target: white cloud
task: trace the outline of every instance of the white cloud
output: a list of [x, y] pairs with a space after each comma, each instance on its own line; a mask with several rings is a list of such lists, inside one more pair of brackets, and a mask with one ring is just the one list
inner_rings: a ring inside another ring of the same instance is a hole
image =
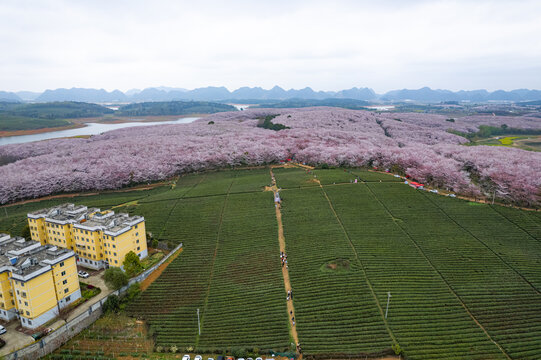
[[395, 88], [428, 86], [455, 89], [538, 88], [541, 70], [541, 42], [537, 39], [541, 33], [541, 3], [537, 1], [384, 1], [376, 3], [366, 1], [280, 1], [264, 2], [242, 1], [81, 1], [57, 0], [49, 2], [7, 0], [0, 2], [0, 43], [2, 47], [0, 70], [1, 88], [7, 90], [38, 90], [61, 87], [91, 87], [123, 90], [161, 85], [191, 88], [210, 85], [224, 85], [231, 89], [246, 85], [270, 87], [276, 84], [286, 88], [311, 86], [316, 89], [335, 90], [357, 86], [369, 86], [380, 92]]

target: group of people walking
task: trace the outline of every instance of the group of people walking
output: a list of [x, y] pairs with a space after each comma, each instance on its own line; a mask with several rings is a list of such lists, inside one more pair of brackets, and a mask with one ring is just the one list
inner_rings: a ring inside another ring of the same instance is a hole
[[282, 265], [283, 268], [285, 265], [286, 269], [288, 269], [287, 260], [287, 254], [283, 253], [285, 252], [280, 252], [280, 256]]
[[[284, 266], [288, 269], [287, 260], [287, 255], [286, 253], [281, 251], [280, 253], [280, 257], [282, 265], [283, 268]], [[287, 295], [286, 300], [288, 301], [293, 300], [293, 290], [291, 289], [287, 291]], [[292, 326], [295, 326], [295, 318], [293, 312], [293, 310], [290, 310], [290, 313]], [[300, 342], [297, 342], [296, 348], [298, 353], [302, 354], [302, 349], [300, 345]]]
[[292, 290], [289, 290], [287, 293], [287, 295], [286, 300], [288, 301], [293, 299], [293, 294]]

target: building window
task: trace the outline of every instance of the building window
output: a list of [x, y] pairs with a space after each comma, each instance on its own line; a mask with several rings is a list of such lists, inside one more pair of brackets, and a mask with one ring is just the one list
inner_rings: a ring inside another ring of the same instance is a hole
[[28, 324], [31, 325], [32, 325], [32, 324], [31, 320], [28, 320]]
[[67, 271], [62, 271], [61, 274], [61, 276], [65, 276], [66, 272]]
[[67, 279], [63, 280], [62, 284], [64, 285], [67, 284]]
[[60, 264], [60, 267], [62, 267], [64, 266], [64, 262], [62, 262], [64, 261], [60, 262], [59, 266]]
[[138, 252], [140, 249], [139, 245], [137, 248]]
[[25, 306], [28, 306], [28, 302], [24, 301], [26, 302], [24, 302]]
[[22, 292], [22, 297], [25, 298], [26, 298], [27, 294], [26, 296], [26, 292]]
[[137, 231], [135, 235], [138, 236], [138, 232]]
[[71, 300], [71, 296], [68, 296], [68, 298], [67, 296], [65, 300], [68, 302]]
[[67, 289], [64, 289], [64, 293], [68, 293], [69, 292], [69, 288], [65, 288]]

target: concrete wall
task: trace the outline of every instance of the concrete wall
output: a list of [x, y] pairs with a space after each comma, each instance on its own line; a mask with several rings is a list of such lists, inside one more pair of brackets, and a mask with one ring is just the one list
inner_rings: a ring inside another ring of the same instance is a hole
[[10, 321], [16, 318], [17, 316], [17, 314], [15, 312], [15, 308], [13, 308], [9, 310], [0, 309], [0, 317], [1, 319], [6, 321]]
[[[106, 297], [89, 307], [88, 311], [85, 312], [40, 340], [28, 346], [4, 356], [4, 360], [33, 360], [48, 355], [67, 342], [98, 319], [103, 314], [102, 305], [108, 297]], [[112, 292], [109, 296], [114, 295], [120, 295], [124, 293], [128, 290], [129, 286], [136, 282], [140, 282], [145, 279], [171, 256], [175, 253], [182, 247], [182, 242], [172, 251], [155, 265], [138, 276], [129, 281], [128, 285], [116, 291]]]
[[57, 305], [34, 319], [30, 319], [24, 316], [20, 315], [20, 321], [23, 327], [30, 329], [35, 329], [39, 327], [58, 316], [59, 310]]

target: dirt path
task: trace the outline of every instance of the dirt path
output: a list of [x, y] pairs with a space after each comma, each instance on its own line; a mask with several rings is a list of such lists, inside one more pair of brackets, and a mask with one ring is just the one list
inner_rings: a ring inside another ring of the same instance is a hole
[[[278, 237], [280, 252], [287, 254], [286, 250], [286, 246], [283, 228], [281, 211], [280, 204], [276, 204], [276, 216], [278, 228]], [[287, 308], [289, 320], [291, 337], [293, 338], [295, 345], [299, 344], [299, 340], [296, 328], [296, 325], [294, 325], [292, 320], [295, 316], [295, 311], [292, 299], [287, 301]], [[288, 269], [286, 266], [282, 266], [282, 273], [284, 281], [285, 293], [292, 290], [289, 275]], [[270, 173], [272, 180], [272, 185], [269, 190], [276, 194], [278, 190], [276, 184], [275, 178], [271, 167]], [[302, 359], [302, 354], [299, 354], [298, 359]]]

